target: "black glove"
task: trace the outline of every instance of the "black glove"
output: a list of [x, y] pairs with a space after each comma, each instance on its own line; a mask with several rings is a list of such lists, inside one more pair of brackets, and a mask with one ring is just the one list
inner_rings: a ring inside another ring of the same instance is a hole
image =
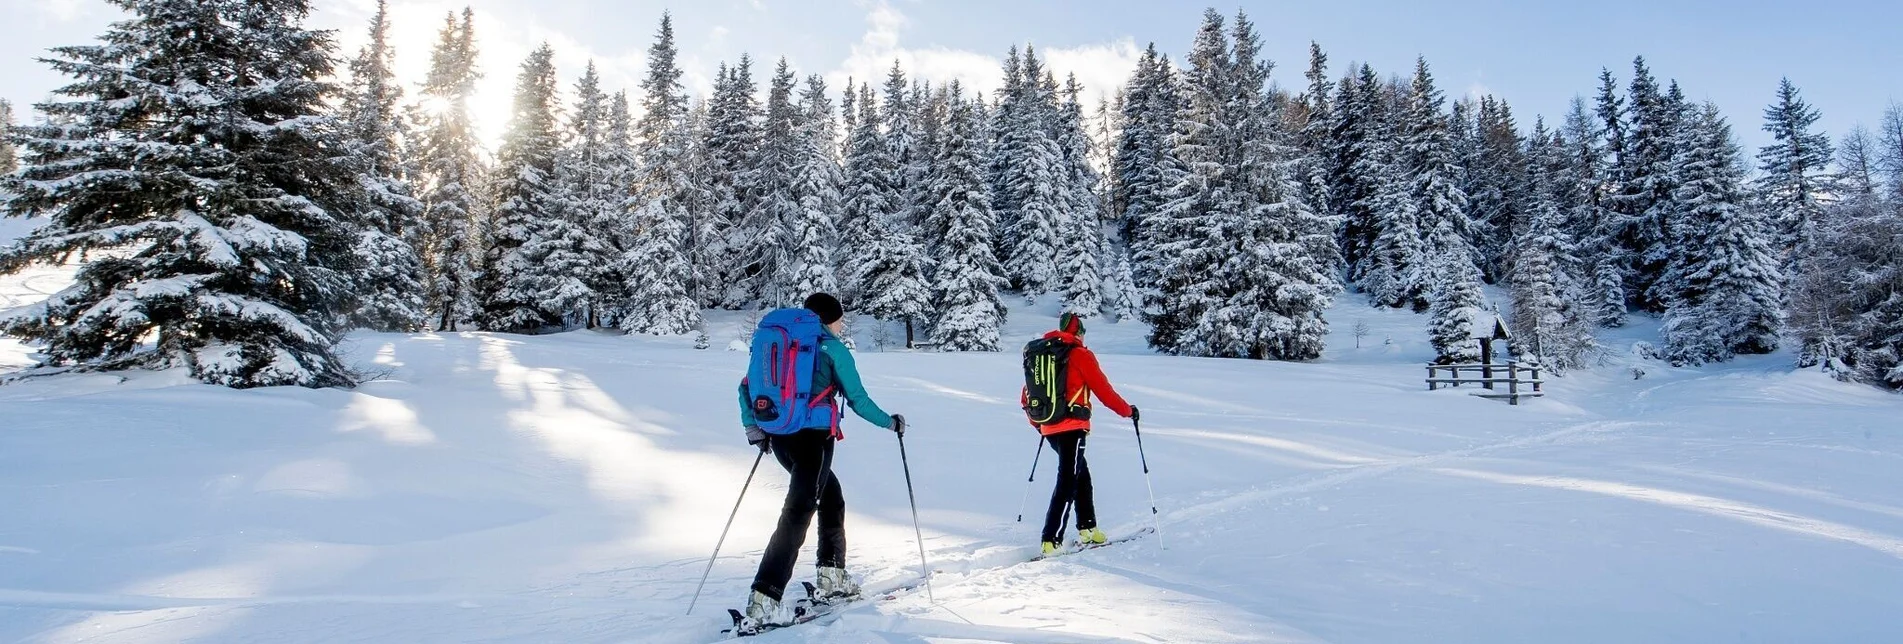
[[1136, 406], [1132, 405], [1131, 410], [1130, 419], [1134, 422], [1140, 422], [1140, 410]]
[[895, 434], [902, 436], [905, 431], [906, 423], [904, 417], [898, 414], [893, 414], [891, 417], [892, 420], [890, 428]]
[[749, 445], [758, 447], [761, 453], [766, 453], [770, 451], [770, 442], [767, 434], [757, 426], [748, 426], [746, 433]]

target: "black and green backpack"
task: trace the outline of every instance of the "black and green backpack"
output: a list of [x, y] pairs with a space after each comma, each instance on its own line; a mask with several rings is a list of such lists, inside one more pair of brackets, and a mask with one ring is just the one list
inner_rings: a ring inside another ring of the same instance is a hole
[[1039, 425], [1050, 425], [1072, 417], [1071, 407], [1064, 398], [1069, 388], [1066, 381], [1068, 358], [1073, 345], [1054, 339], [1043, 338], [1027, 343], [1023, 353], [1026, 398], [1025, 411], [1032, 422]]

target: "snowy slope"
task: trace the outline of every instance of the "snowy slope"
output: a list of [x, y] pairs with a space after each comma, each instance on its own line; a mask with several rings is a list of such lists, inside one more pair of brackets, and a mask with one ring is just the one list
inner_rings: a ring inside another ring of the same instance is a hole
[[[836, 621], [763, 635], [759, 642], [1858, 642], [1903, 641], [1903, 442], [1895, 432], [1903, 398], [1784, 369], [1785, 357], [1756, 358], [1698, 371], [1644, 364], [1645, 378], [1632, 379], [1633, 358], [1553, 385], [1553, 398], [1515, 407], [1421, 385], [1427, 349], [1420, 316], [1342, 305], [1328, 361], [1300, 365], [1145, 356], [1139, 327], [1093, 323], [1090, 335], [1115, 383], [1142, 409], [1163, 534], [1063, 559], [1034, 563], [1036, 525], [1014, 523], [1036, 441], [1016, 412], [1016, 356], [879, 352], [871, 324], [859, 328], [860, 363], [875, 399], [915, 421], [907, 442], [937, 603], [918, 592], [850, 610]], [[736, 428], [733, 389], [745, 356], [720, 350], [744, 330], [748, 316], [729, 314], [711, 320], [714, 350], [697, 352], [686, 339], [638, 339], [579, 332], [547, 337], [357, 334], [350, 355], [383, 377], [354, 391], [232, 390], [182, 383], [176, 374], [64, 375], [0, 388], [0, 641], [47, 642], [704, 642], [719, 639], [723, 609], [741, 603], [786, 485], [778, 468], [762, 466], [695, 616], [682, 613], [754, 456]], [[894, 437], [853, 419], [835, 464], [848, 496], [851, 564], [876, 591], [914, 579], [918, 561]], [[1128, 424], [1104, 422], [1089, 446], [1102, 521], [1114, 536], [1149, 524], [1148, 499]], [[1006, 332], [1012, 343], [1035, 336], [1054, 310], [1020, 308]], [[1053, 460], [1044, 458], [1028, 516], [1048, 493]], [[1359, 351], [1346, 331], [1358, 318], [1375, 329]], [[0, 281], [8, 293], [37, 292], [31, 275]]]

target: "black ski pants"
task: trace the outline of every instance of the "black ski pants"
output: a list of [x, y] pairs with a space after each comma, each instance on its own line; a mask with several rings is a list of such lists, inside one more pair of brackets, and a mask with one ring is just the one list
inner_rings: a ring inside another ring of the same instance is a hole
[[831, 469], [835, 441], [828, 430], [805, 430], [787, 435], [770, 436], [771, 447], [778, 463], [792, 475], [776, 529], [765, 551], [752, 588], [772, 598], [780, 599], [793, 573], [798, 555], [816, 512], [819, 524], [818, 565], [822, 567], [844, 567], [846, 545], [844, 525], [845, 506], [840, 486]]
[[1059, 461], [1058, 473], [1043, 529], [1042, 540], [1046, 542], [1060, 542], [1065, 512], [1068, 506], [1075, 512], [1077, 529], [1084, 530], [1097, 526], [1090, 474], [1084, 454], [1087, 430], [1074, 430], [1046, 436], [1045, 441], [1057, 454]]

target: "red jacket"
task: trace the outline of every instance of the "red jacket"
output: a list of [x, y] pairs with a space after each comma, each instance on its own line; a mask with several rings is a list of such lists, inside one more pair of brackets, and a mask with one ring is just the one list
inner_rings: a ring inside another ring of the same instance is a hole
[[[1053, 331], [1043, 336], [1047, 339], [1055, 339], [1074, 346], [1068, 356], [1065, 382], [1067, 387], [1066, 400], [1087, 408], [1091, 407], [1091, 398], [1093, 394], [1111, 410], [1123, 417], [1128, 418], [1134, 413], [1129, 404], [1117, 394], [1104, 375], [1094, 354], [1085, 347], [1080, 337], [1060, 331]], [[1076, 430], [1089, 431], [1090, 420], [1072, 418], [1042, 426], [1032, 423], [1045, 436]], [[1028, 404], [1028, 391], [1021, 391], [1021, 406]]]

